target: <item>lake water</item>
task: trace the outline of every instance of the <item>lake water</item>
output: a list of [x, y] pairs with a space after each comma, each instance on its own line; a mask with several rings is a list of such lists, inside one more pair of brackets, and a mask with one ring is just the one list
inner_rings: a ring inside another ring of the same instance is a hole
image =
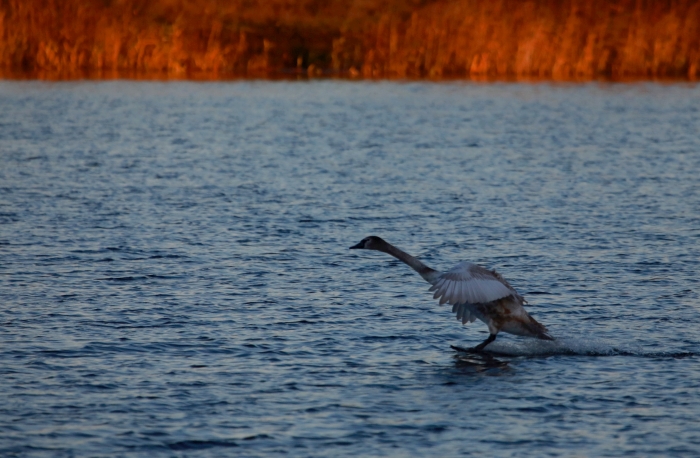
[[[700, 86], [688, 84], [573, 84], [306, 82], [143, 83], [122, 81], [53, 83], [3, 81], [0, 90], [0, 456], [18, 456], [514, 456], [697, 456], [700, 439], [700, 281]], [[347, 249], [369, 235], [379, 235], [441, 271], [465, 259], [499, 271], [531, 302], [527, 309], [559, 339], [552, 343], [503, 334], [487, 348], [502, 364], [489, 365], [456, 355], [449, 345], [472, 346], [488, 336], [481, 321], [463, 326], [427, 292], [429, 285], [399, 261], [377, 252]]]

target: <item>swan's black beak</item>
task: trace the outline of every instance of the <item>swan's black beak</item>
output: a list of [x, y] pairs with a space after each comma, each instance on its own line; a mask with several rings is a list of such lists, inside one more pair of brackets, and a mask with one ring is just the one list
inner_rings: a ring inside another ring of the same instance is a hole
[[355, 245], [350, 247], [349, 249], [362, 249], [363, 247], [363, 243], [361, 242]]

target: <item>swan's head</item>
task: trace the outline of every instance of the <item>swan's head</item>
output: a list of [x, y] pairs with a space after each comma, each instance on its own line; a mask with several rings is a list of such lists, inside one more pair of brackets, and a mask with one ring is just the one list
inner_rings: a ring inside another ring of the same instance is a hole
[[375, 236], [370, 236], [365, 238], [357, 244], [349, 248], [352, 249], [359, 249], [380, 250], [387, 244], [384, 240], [379, 237]]

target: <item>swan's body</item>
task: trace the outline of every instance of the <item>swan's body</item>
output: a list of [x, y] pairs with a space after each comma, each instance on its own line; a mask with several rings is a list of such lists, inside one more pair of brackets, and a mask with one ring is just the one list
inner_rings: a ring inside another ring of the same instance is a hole
[[490, 337], [473, 349], [479, 351], [494, 340], [500, 331], [522, 336], [528, 336], [546, 340], [553, 340], [546, 328], [529, 315], [522, 305], [526, 302], [517, 292], [496, 270], [488, 270], [473, 263], [461, 262], [447, 272], [442, 273], [427, 266], [420, 261], [378, 237], [372, 236], [364, 239], [350, 249], [367, 249], [381, 251], [393, 256], [410, 266], [432, 285], [429, 291], [435, 291], [434, 298], [439, 300], [440, 305], [447, 303], [453, 305], [452, 310], [463, 324], [479, 319], [489, 327]]

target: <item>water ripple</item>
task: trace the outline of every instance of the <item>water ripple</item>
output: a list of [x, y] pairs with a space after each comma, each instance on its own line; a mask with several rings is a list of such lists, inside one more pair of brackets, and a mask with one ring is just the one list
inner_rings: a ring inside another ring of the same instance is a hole
[[[0, 82], [0, 330], [0, 456], [204, 455], [273, 456], [277, 455], [438, 456], [589, 455], [692, 456], [698, 448], [698, 277], [700, 253], [699, 117], [700, 95], [697, 85], [671, 84], [606, 85], [365, 83], [339, 82], [140, 83], [117, 81], [60, 83]], [[454, 352], [449, 346], [471, 347], [488, 335], [483, 323], [463, 325], [435, 302], [420, 278], [399, 262], [379, 253], [357, 253], [347, 248], [371, 233], [384, 237], [440, 270], [466, 259], [500, 271], [529, 301], [529, 309], [558, 339], [549, 343], [501, 334], [484, 356]]]

